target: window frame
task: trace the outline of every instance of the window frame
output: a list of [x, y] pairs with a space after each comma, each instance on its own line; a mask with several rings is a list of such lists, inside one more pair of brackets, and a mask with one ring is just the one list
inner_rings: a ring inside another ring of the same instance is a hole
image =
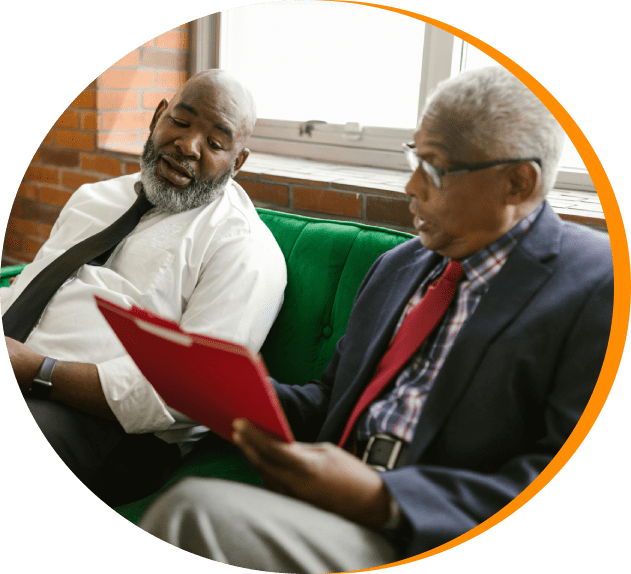
[[[403, 129], [367, 126], [361, 126], [352, 122], [345, 124], [321, 123], [314, 120], [293, 121], [259, 118], [248, 142], [248, 148], [255, 152], [327, 162], [407, 171], [409, 168], [402, 152], [402, 144], [413, 139], [414, 129]], [[442, 80], [448, 79], [458, 67], [456, 53], [460, 50], [453, 35], [425, 22], [422, 67], [422, 76], [419, 88], [419, 103], [417, 116], [420, 120], [424, 104], [429, 95]], [[200, 18], [192, 23], [191, 72], [195, 73], [210, 68], [220, 68], [222, 63], [221, 55], [227, 51], [227, 39], [223, 29], [227, 20], [221, 12]], [[561, 189], [596, 192], [587, 170], [565, 168], [559, 170], [554, 188]]]

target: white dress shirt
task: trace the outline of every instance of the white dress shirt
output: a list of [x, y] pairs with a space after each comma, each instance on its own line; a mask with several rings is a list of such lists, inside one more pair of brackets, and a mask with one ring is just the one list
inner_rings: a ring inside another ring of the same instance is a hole
[[[94, 294], [125, 307], [136, 305], [181, 324], [184, 330], [229, 340], [246, 346], [254, 353], [258, 352], [280, 308], [286, 283], [286, 268], [282, 253], [271, 233], [260, 219], [247, 195], [240, 186], [231, 180], [222, 195], [210, 205], [173, 215], [149, 211], [102, 267], [84, 265], [57, 291], [25, 344], [36, 352], [61, 360], [95, 363], [107, 402], [127, 433], [155, 432], [162, 440], [179, 443], [184, 452], [207, 430], [167, 406], [139, 371], [97, 308], [94, 299]], [[115, 221], [136, 199], [134, 185], [139, 179], [139, 173], [83, 186], [73, 194], [62, 211], [47, 241], [11, 287], [0, 290], [3, 313], [34, 277], [65, 250]]]

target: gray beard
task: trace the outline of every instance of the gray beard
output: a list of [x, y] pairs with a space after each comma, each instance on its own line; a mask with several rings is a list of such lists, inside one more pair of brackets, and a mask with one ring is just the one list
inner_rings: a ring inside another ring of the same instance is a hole
[[223, 174], [217, 178], [200, 180], [196, 175], [186, 188], [177, 188], [170, 185], [156, 175], [157, 165], [161, 155], [166, 155], [173, 158], [187, 169], [191, 173], [195, 172], [185, 159], [173, 154], [165, 153], [157, 154], [150, 137], [146, 143], [140, 160], [141, 172], [141, 179], [147, 199], [158, 211], [173, 214], [193, 209], [210, 204], [220, 196], [231, 176], [234, 164]]

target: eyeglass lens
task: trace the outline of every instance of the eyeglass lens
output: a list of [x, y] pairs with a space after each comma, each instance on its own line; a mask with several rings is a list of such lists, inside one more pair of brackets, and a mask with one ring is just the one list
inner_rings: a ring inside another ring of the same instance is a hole
[[437, 189], [441, 189], [441, 175], [436, 168], [424, 160], [420, 159], [416, 153], [416, 147], [408, 144], [404, 146], [404, 153], [411, 169], [414, 173], [420, 166], [425, 175], [429, 180]]

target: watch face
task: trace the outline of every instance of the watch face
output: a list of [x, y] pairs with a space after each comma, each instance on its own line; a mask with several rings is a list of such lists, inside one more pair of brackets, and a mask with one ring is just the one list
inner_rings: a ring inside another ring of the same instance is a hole
[[49, 381], [47, 381], [36, 378], [34, 379], [30, 390], [29, 395], [34, 398], [48, 399], [52, 389], [53, 384]]
[[33, 381], [33, 385], [37, 384], [39, 386], [43, 386], [47, 388], [52, 388], [52, 382], [38, 377], [36, 377]]

